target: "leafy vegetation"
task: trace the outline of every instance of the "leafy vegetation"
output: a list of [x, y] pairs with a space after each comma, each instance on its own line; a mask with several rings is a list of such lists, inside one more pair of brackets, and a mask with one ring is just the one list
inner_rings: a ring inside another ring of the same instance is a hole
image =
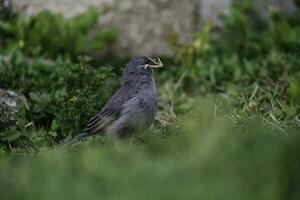
[[97, 34], [92, 37], [88, 37], [87, 35], [92, 27], [97, 23], [99, 14], [95, 8], [90, 8], [83, 14], [70, 19], [65, 19], [61, 14], [53, 14], [48, 11], [43, 11], [35, 16], [30, 18], [22, 16], [18, 17], [15, 17], [8, 22], [2, 21], [0, 23], [0, 44], [5, 47], [5, 51], [10, 54], [18, 50], [20, 50], [28, 56], [37, 58], [42, 56], [50, 58], [56, 58], [61, 57], [65, 60], [72, 58], [76, 58], [78, 55], [101, 49], [113, 42], [116, 37], [116, 32], [112, 30], [107, 30]]
[[[105, 102], [108, 97], [119, 87], [122, 65], [97, 64], [84, 55], [91, 49], [82, 44], [90, 44], [89, 31], [96, 21], [97, 16], [94, 10], [73, 19], [61, 20], [61, 16], [45, 12], [28, 19], [16, 16], [10, 21], [0, 22], [0, 88], [13, 89], [26, 97], [28, 105], [19, 112], [15, 124], [0, 131], [0, 196], [4, 199], [51, 199], [55, 198], [74, 199], [90, 198], [119, 199], [194, 199], [198, 198], [215, 199], [299, 199], [300, 184], [299, 173], [300, 161], [299, 156], [300, 108], [300, 25], [297, 18], [300, 14], [300, 9], [288, 17], [282, 16], [278, 10], [272, 9], [271, 20], [267, 22], [260, 19], [248, 1], [241, 1], [233, 5], [229, 14], [223, 16], [224, 28], [212, 39], [213, 32], [209, 24], [196, 34], [194, 42], [188, 46], [180, 44], [174, 36], [170, 36], [170, 42], [177, 54], [173, 57], [164, 59], [166, 67], [156, 72], [156, 76], [160, 99], [158, 115], [153, 127], [138, 138], [122, 141], [108, 141], [104, 137], [91, 138], [66, 151], [56, 149], [59, 143], [82, 128], [86, 122]], [[95, 38], [99, 40], [96, 48], [104, 48], [111, 43], [116, 36], [115, 32], [105, 31]], [[70, 42], [69, 38], [79, 38], [74, 42]], [[112, 57], [111, 63], [119, 63]]]

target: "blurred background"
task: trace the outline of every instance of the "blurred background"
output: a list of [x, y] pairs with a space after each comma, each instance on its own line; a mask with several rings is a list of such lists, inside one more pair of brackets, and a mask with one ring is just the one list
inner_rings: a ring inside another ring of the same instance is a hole
[[[88, 7], [93, 6], [104, 13], [106, 9], [110, 9], [110, 11], [103, 14], [99, 19], [94, 30], [98, 31], [104, 28], [112, 28], [118, 30], [119, 36], [113, 48], [115, 55], [122, 56], [149, 55], [172, 55], [172, 51], [167, 39], [168, 35], [173, 34], [177, 36], [179, 41], [185, 44], [192, 42], [195, 31], [204, 26], [208, 21], [211, 22], [214, 29], [218, 29], [222, 27], [222, 23], [219, 17], [220, 14], [228, 13], [232, 4], [240, 1], [228, 0], [187, 0], [183, 1], [177, 0], [156, 0], [152, 1], [144, 0], [127, 0], [123, 1], [107, 0], [27, 0], [19, 1], [15, 0], [11, 0], [12, 8], [18, 12], [27, 15], [34, 15], [45, 9], [55, 13], [59, 13], [66, 17], [72, 17], [85, 12]], [[289, 15], [297, 9], [292, 0], [255, 0], [250, 2], [252, 2], [253, 8], [262, 19], [266, 20], [270, 20], [270, 7], [277, 8], [283, 15]]]
[[[7, 199], [100, 199], [279, 199], [300, 199], [300, 106], [300, 0], [122, 0], [0, 0], [0, 198]], [[96, 113], [120, 85], [120, 79], [124, 65], [134, 56], [160, 56], [165, 66], [155, 71], [159, 97], [158, 114], [152, 127], [137, 138], [119, 141], [111, 141], [100, 136], [88, 139], [67, 150], [59, 150], [57, 146], [83, 128], [88, 119]]]

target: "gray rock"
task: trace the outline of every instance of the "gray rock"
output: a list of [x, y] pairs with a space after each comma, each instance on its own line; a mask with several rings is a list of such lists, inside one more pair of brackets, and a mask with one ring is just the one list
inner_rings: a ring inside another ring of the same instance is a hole
[[118, 29], [120, 34], [115, 46], [114, 50], [119, 56], [134, 55], [171, 55], [172, 52], [167, 41], [168, 34], [173, 34], [177, 36], [179, 41], [186, 44], [193, 40], [193, 34], [197, 27], [197, 15], [195, 11], [197, 7], [197, 2], [193, 0], [150, 0], [130, 0], [128, 1], [122, 1], [119, 3], [115, 12], [111, 12], [102, 18], [99, 27], [114, 27]]
[[52, 12], [61, 13], [65, 16], [68, 17], [72, 17], [77, 15], [85, 11], [88, 7], [93, 6], [101, 8], [108, 6], [111, 6], [118, 2], [117, 0], [11, 0], [12, 2], [13, 10], [17, 12], [22, 12], [23, 14], [30, 15], [34, 15], [41, 11], [46, 9], [52, 11]]
[[124, 0], [120, 1], [114, 0], [31, 0], [12, 0], [14, 10], [27, 15], [33, 15], [45, 9], [64, 14], [65, 16], [70, 17], [82, 13], [91, 5], [101, 8], [109, 6], [115, 6], [113, 10], [102, 17], [99, 22], [98, 29], [111, 28], [118, 30], [119, 36], [112, 51], [117, 55], [122, 56], [145, 55], [168, 55], [173, 54], [168, 44], [167, 37], [170, 33], [175, 34], [180, 42], [187, 43], [192, 41], [194, 32], [198, 26], [197, 12], [198, 4], [198, 0]]
[[200, 19], [200, 26], [202, 26], [208, 21], [212, 23], [216, 29], [217, 29], [222, 27], [222, 23], [219, 16], [222, 14], [224, 14], [228, 13], [229, 10], [232, 3], [232, 0], [202, 0], [200, 5], [199, 16], [201, 16]]
[[9, 90], [5, 90], [0, 88], [0, 130], [6, 128], [7, 128], [12, 125], [16, 122], [16, 118], [18, 113], [23, 106], [27, 107], [27, 105], [25, 97], [16, 93], [16, 92]]
[[0, 20], [3, 19], [7, 18], [9, 15], [11, 11], [11, 0], [0, 0]]
[[287, 16], [291, 14], [292, 12], [296, 10], [296, 7], [294, 3], [294, 0], [263, 0], [265, 1], [259, 0], [255, 0], [254, 3], [254, 7], [258, 12], [263, 19], [268, 20], [270, 19], [270, 8], [274, 8], [278, 9], [281, 13]]

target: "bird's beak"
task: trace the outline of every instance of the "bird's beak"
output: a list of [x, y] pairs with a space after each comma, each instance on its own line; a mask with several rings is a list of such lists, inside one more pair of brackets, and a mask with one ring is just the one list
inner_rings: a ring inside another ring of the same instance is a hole
[[157, 57], [155, 60], [150, 58], [149, 59], [154, 63], [156, 64], [154, 65], [148, 65], [148, 67], [153, 68], [160, 68], [164, 66], [161, 60], [159, 60], [161, 59]]
[[155, 59], [153, 59], [149, 57], [147, 57], [148, 59], [154, 63], [154, 64], [149, 65], [151, 64], [141, 65], [137, 67], [143, 67], [144, 69], [151, 68], [159, 68], [164, 66], [160, 59], [158, 57]]

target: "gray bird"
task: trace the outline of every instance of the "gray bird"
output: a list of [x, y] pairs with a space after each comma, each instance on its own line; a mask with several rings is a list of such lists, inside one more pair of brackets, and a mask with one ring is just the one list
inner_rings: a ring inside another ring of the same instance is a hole
[[159, 58], [142, 57], [138, 57], [132, 59], [127, 65], [122, 76], [122, 84], [119, 90], [114, 94], [97, 114], [89, 120], [82, 132], [64, 144], [63, 146], [69, 146], [87, 137], [92, 136], [97, 134], [109, 136], [125, 137], [137, 133], [145, 131], [153, 123], [157, 110], [157, 101], [158, 101], [155, 81], [154, 76], [153, 68], [163, 67], [163, 64]]

